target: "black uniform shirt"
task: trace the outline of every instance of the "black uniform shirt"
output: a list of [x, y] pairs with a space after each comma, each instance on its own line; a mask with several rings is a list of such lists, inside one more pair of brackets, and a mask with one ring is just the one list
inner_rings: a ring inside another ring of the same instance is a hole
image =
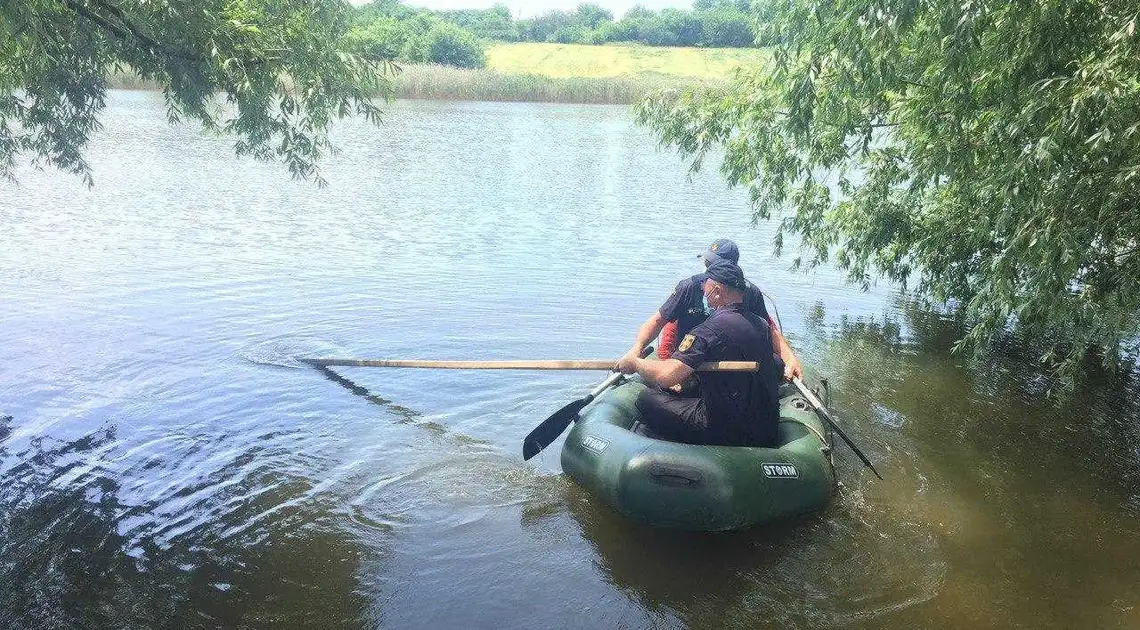
[[[682, 280], [677, 284], [673, 293], [659, 309], [660, 315], [667, 321], [677, 321], [677, 335], [679, 339], [687, 334], [707, 318], [703, 303], [703, 283], [707, 278], [706, 274], [702, 273]], [[766, 322], [770, 321], [764, 302], [763, 293], [750, 282], [744, 293], [744, 303], [746, 310], [755, 313]]]
[[710, 443], [761, 446], [775, 446], [778, 417], [778, 389], [782, 368], [773, 352], [769, 323], [759, 315], [746, 309], [741, 302], [714, 310], [712, 315], [681, 339], [677, 351], [672, 357], [694, 369], [702, 363], [710, 361], [758, 361], [762, 368], [757, 372], [698, 372], [702, 397], [707, 411]]

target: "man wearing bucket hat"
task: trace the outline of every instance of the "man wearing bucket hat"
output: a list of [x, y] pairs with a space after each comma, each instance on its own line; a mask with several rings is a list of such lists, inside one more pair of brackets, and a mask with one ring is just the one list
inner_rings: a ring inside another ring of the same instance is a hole
[[[775, 445], [778, 416], [778, 392], [783, 366], [773, 350], [771, 326], [765, 317], [745, 307], [745, 296], [749, 286], [740, 268], [728, 258], [713, 257], [709, 262], [701, 288], [704, 300], [712, 309], [711, 315], [684, 335], [672, 357], [662, 361], [651, 361], [635, 357], [623, 357], [616, 367], [625, 374], [637, 373], [662, 389], [650, 387], [640, 393], [636, 404], [644, 424], [664, 438], [688, 443], [745, 446], [771, 446]], [[757, 372], [694, 372], [701, 363], [714, 361], [755, 361], [761, 366]], [[664, 390], [682, 383], [695, 373], [700, 384], [700, 396], [679, 396]]]
[[[660, 334], [662, 338], [659, 358], [668, 358], [674, 349], [675, 339], [682, 338], [708, 317], [702, 294], [706, 273], [700, 273], [680, 281], [666, 302], [641, 325], [634, 343], [623, 358], [639, 357], [643, 348]], [[753, 284], [746, 281], [743, 300], [745, 309], [758, 315], [770, 323], [773, 346], [785, 365], [784, 378], [790, 380], [795, 377], [802, 377], [802, 365], [781, 332], [767, 312], [762, 292]], [[724, 259], [738, 265], [739, 250], [736, 244], [728, 239], [717, 239], [698, 258], [702, 259], [706, 267], [716, 260]]]

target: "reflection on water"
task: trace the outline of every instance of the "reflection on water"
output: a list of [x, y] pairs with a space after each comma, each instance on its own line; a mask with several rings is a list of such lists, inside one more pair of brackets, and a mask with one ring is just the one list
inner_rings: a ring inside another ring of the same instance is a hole
[[576, 486], [567, 492], [567, 505], [582, 534], [592, 544], [597, 563], [613, 583], [650, 610], [666, 610], [688, 625], [699, 627], [838, 627], [924, 602], [936, 596], [946, 569], [934, 536], [911, 523], [895, 521], [843, 497], [826, 511], [755, 531], [713, 535], [662, 530], [632, 523], [599, 506]]
[[[172, 515], [166, 524], [145, 523], [147, 513], [164, 509], [161, 505], [134, 505], [120, 501], [123, 488], [114, 471], [92, 463], [86, 455], [108, 450], [117, 439], [113, 430], [106, 427], [68, 444], [46, 438], [33, 440], [27, 450], [0, 455], [21, 462], [3, 473], [14, 485], [6, 488], [0, 504], [0, 549], [5, 627], [121, 627], [125, 625], [165, 626], [172, 618], [231, 627], [242, 620], [282, 620], [332, 627], [357, 627], [368, 620], [368, 601], [357, 592], [356, 569], [364, 550], [334, 529], [321, 528], [313, 519], [320, 507], [301, 501], [307, 482], [268, 474], [245, 480], [221, 494], [243, 498], [241, 509], [215, 512], [206, 505], [196, 506], [192, 515]], [[274, 518], [299, 525], [271, 533], [258, 524], [271, 509], [281, 512]], [[203, 485], [217, 486], [236, 476], [238, 464]], [[190, 498], [196, 490], [187, 486], [175, 494]]]
[[[1046, 620], [1039, 625], [1086, 626], [1092, 620], [1112, 626], [1129, 625], [1129, 610], [1140, 589], [1120, 575], [1134, 575], [1140, 544], [1133, 535], [1135, 492], [1140, 473], [1134, 445], [1140, 442], [1140, 415], [1137, 382], [1127, 377], [1057, 399], [1044, 398], [1047, 377], [1020, 359], [993, 357], [975, 364], [947, 352], [951, 341], [961, 334], [960, 322], [904, 302], [884, 318], [840, 318], [835, 325], [814, 324], [815, 337], [838, 392], [837, 404], [858, 440], [893, 472], [885, 485], [857, 482], [858, 490], [897, 520], [909, 519], [939, 538], [951, 568], [939, 597], [962, 614], [959, 623], [992, 623], [1000, 617]], [[1056, 592], [1082, 592], [1081, 601], [1058, 600]]]
[[[621, 107], [420, 102], [396, 104], [382, 131], [349, 122], [335, 130], [344, 152], [327, 164], [328, 189], [290, 182], [279, 166], [236, 160], [225, 141], [166, 124], [156, 95], [115, 93], [91, 157], [99, 184], [93, 191], [60, 173], [26, 171], [21, 186], [0, 188], [0, 565], [0, 627], [476, 627], [1121, 628], [1140, 627], [1140, 385], [1124, 376], [1050, 402], [1041, 396], [1052, 384], [1033, 364], [1017, 358], [968, 361], [947, 351], [962, 329], [953, 316], [900, 299], [889, 287], [853, 291], [831, 269], [801, 276], [770, 256], [771, 226], [750, 226], [744, 193], [725, 190], [713, 172], [687, 179], [683, 161], [658, 152]], [[887, 479], [879, 483], [842, 444], [835, 449], [843, 491], [825, 511], [756, 531], [710, 536], [649, 529], [619, 517], [559, 475], [557, 443], [528, 463], [518, 457], [521, 436], [600, 379], [600, 374], [296, 368], [296, 356], [326, 354], [400, 358], [533, 359], [617, 356], [679, 278], [695, 272], [697, 252], [721, 235], [739, 241], [746, 274], [778, 299], [785, 331], [806, 360], [832, 381], [836, 416]]]

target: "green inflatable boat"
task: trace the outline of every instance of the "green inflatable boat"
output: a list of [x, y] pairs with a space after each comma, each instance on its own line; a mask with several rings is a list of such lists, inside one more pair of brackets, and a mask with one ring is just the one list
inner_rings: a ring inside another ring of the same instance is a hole
[[779, 439], [777, 448], [694, 445], [656, 439], [641, 425], [635, 403], [638, 394], [646, 386], [636, 377], [605, 391], [581, 416], [566, 439], [561, 455], [562, 469], [579, 484], [626, 516], [654, 525], [688, 530], [721, 531], [742, 529], [822, 507], [828, 502], [837, 484], [831, 454], [830, 432], [791, 384], [781, 387]]

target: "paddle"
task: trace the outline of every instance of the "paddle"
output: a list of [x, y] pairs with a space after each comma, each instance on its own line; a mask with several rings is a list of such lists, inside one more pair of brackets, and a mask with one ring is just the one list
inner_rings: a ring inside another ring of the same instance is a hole
[[[301, 358], [300, 361], [319, 367], [330, 367], [334, 366], [349, 367], [416, 368], [439, 369], [482, 369], [507, 370], [612, 370], [614, 363], [612, 359], [584, 360], [400, 360], [344, 358]], [[758, 363], [749, 361], [719, 361], [704, 363], [698, 366], [697, 371], [757, 371]]]
[[823, 405], [810, 390], [806, 387], [801, 379], [797, 377], [792, 380], [799, 391], [809, 402], [813, 406], [815, 411], [828, 423], [864, 463], [881, 480], [883, 479], [868, 458], [856, 447], [852, 441], [837, 424]]
[[[624, 375], [619, 372], [615, 372], [604, 381], [584, 398], [569, 403], [550, 416], [528, 434], [524, 440], [523, 451], [524, 460], [528, 460], [551, 444], [578, 416], [579, 412], [593, 401], [596, 397], [622, 379]], [[645, 358], [654, 352], [652, 347], [646, 347], [642, 352], [641, 357]], [[611, 361], [610, 368], [614, 367]]]

